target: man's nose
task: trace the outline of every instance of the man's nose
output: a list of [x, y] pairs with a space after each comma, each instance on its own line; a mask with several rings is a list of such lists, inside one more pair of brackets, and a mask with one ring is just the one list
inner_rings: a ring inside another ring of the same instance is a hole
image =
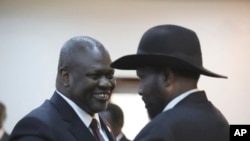
[[107, 77], [102, 77], [99, 81], [99, 86], [103, 88], [111, 88], [115, 85], [114, 84], [113, 80], [109, 79], [105, 78]]

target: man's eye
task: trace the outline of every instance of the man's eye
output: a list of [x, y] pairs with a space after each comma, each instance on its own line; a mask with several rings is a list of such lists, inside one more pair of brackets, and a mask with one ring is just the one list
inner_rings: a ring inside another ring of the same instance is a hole
[[88, 74], [88, 78], [89, 77], [93, 79], [98, 79], [99, 77], [99, 75], [95, 74]]

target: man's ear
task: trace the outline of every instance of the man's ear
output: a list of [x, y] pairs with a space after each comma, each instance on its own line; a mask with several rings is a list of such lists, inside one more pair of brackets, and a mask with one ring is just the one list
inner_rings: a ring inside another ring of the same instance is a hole
[[60, 70], [60, 74], [64, 87], [69, 87], [69, 73], [65, 68], [61, 68]]
[[164, 79], [163, 79], [165, 83], [165, 85], [166, 87], [171, 85], [174, 81], [174, 74], [172, 70], [173, 69], [167, 68], [165, 68], [164, 71]]

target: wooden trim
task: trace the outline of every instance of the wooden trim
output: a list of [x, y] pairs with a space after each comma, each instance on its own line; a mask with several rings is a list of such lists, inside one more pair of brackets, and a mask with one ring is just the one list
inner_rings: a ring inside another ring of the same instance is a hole
[[139, 81], [139, 79], [137, 78], [116, 78], [116, 86], [113, 92], [116, 93], [124, 93], [128, 94], [126, 93], [136, 94], [138, 93]]

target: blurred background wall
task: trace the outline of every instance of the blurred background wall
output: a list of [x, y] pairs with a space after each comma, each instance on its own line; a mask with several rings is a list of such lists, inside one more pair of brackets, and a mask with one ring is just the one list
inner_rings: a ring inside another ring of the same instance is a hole
[[[201, 77], [199, 88], [206, 90], [208, 97], [222, 112], [226, 117], [230, 124], [250, 124], [250, 94], [249, 96], [250, 88], [249, 84], [250, 80], [250, 67], [249, 63], [250, 57], [250, 2], [247, 0], [0, 0], [0, 99], [7, 107], [8, 116], [4, 127], [10, 132], [18, 120], [30, 111], [41, 104], [44, 100], [50, 98], [55, 88], [55, 80], [58, 57], [60, 48], [65, 41], [74, 36], [83, 35], [87, 35], [95, 38], [103, 43], [110, 52], [113, 60], [123, 55], [135, 53], [137, 48], [138, 43], [143, 33], [149, 28], [155, 25], [162, 24], [176, 24], [193, 29], [197, 34], [200, 40], [202, 49], [204, 66], [209, 69], [215, 72], [227, 75], [230, 79], [218, 79], [206, 77]], [[121, 106], [125, 113], [125, 125], [123, 130], [131, 140], [148, 121], [147, 115], [140, 97], [136, 93], [132, 94], [122, 94], [114, 94], [112, 98], [113, 102]], [[116, 77], [136, 77], [134, 71], [116, 71]]]

